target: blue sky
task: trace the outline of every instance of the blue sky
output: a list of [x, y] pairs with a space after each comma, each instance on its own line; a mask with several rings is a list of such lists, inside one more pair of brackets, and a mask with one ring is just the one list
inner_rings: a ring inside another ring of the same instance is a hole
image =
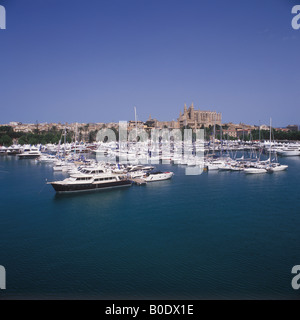
[[0, 4], [5, 6], [7, 14], [7, 30], [0, 30], [0, 124], [18, 120], [24, 123], [43, 122], [107, 122], [134, 119], [134, 106], [136, 106], [139, 120], [146, 120], [150, 115], [160, 120], [172, 120], [177, 118], [185, 102], [188, 106], [193, 102], [196, 109], [217, 111], [223, 113], [223, 122], [268, 123], [271, 116], [276, 127], [300, 122], [300, 80], [299, 75], [300, 30], [293, 30], [291, 26], [291, 8], [300, 1], [286, 0], [124, 0], [0, 0]]

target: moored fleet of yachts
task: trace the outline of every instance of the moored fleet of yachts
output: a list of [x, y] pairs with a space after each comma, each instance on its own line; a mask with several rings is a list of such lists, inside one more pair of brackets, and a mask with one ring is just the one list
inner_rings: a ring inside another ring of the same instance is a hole
[[[147, 182], [167, 180], [172, 178], [174, 172], [164, 172], [154, 171], [154, 165], [160, 163], [169, 163], [188, 166], [198, 166], [208, 171], [242, 171], [248, 174], [256, 174], [269, 173], [286, 170], [288, 166], [279, 163], [277, 155], [282, 156], [300, 156], [300, 143], [277, 143], [268, 141], [262, 142], [248, 142], [234, 141], [209, 143], [205, 142], [183, 143], [169, 143], [161, 141], [154, 147], [148, 143], [136, 142], [128, 143], [124, 146], [115, 142], [87, 144], [78, 143], [58, 145], [20, 146], [16, 145], [6, 148], [0, 146], [0, 154], [15, 155], [20, 159], [34, 159], [38, 163], [48, 163], [52, 165], [54, 170], [68, 173], [69, 177], [60, 181], [49, 182], [58, 193], [67, 192], [89, 191], [93, 190], [129, 186], [133, 183], [140, 184], [146, 184]], [[94, 154], [96, 159], [88, 159], [87, 154]], [[262, 160], [262, 154], [266, 154], [268, 159]]]

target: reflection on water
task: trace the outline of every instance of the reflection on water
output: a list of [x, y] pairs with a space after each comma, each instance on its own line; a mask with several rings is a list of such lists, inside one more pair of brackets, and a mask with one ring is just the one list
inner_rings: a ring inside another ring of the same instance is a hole
[[103, 190], [99, 190], [82, 192], [60, 193], [55, 193], [54, 198], [55, 201], [65, 201], [65, 200], [74, 198], [75, 199], [80, 199], [85, 198], [86, 201], [100, 201], [104, 203], [104, 202], [111, 201], [118, 199], [129, 187], [125, 187], [121, 188], [114, 188]]
[[199, 175], [185, 176], [185, 166], [159, 165], [155, 169], [162, 171], [171, 171], [175, 173], [171, 180], [150, 182], [145, 186], [136, 186], [83, 193], [56, 194], [51, 185], [45, 185], [45, 179], [51, 181], [65, 178], [66, 174], [54, 173], [51, 166], [44, 164], [37, 165], [31, 160], [18, 161], [15, 157], [0, 157], [0, 189], [1, 201], [0, 224], [0, 263], [9, 270], [10, 282], [4, 295], [14, 297], [81, 297], [123, 299], [132, 297], [144, 299], [159, 298], [197, 299], [204, 298], [298, 298], [299, 294], [290, 288], [291, 277], [290, 272], [292, 266], [299, 263], [300, 215], [299, 183], [300, 179], [300, 158], [284, 158], [281, 162], [289, 165], [288, 171], [269, 174], [247, 175], [242, 172], [210, 171]]
[[147, 185], [145, 186], [138, 186], [141, 188], [145, 187], [148, 188], [154, 188], [159, 190], [159, 189], [163, 187], [168, 186], [174, 182], [171, 180], [175, 178], [173, 176], [173, 178], [168, 180], [158, 181], [147, 182]]

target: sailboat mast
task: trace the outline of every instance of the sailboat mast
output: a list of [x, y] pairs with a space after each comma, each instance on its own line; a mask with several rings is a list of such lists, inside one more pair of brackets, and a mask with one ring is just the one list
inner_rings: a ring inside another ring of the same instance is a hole
[[76, 150], [77, 140], [77, 127], [78, 125], [76, 121], [75, 137], [74, 152], [74, 154], [76, 154]]
[[269, 163], [271, 163], [271, 142], [272, 136], [271, 138], [272, 132], [272, 128], [271, 130], [272, 126], [272, 120], [270, 117], [270, 141], [269, 156]]
[[221, 147], [221, 158], [222, 156], [223, 151], [222, 153], [223, 149], [222, 151], [223, 147], [223, 143], [222, 130], [222, 124], [220, 124], [220, 133]]
[[216, 128], [216, 116], [214, 116], [214, 129], [213, 144], [213, 156], [215, 153], [215, 142]]
[[136, 140], [137, 138], [137, 120], [136, 111], [136, 107], [134, 107], [135, 115], [135, 121], [136, 135]]
[[76, 125], [75, 136], [75, 145], [77, 143], [78, 129], [78, 124], [76, 121]]
[[64, 136], [64, 156], [66, 153], [66, 127], [65, 125]]

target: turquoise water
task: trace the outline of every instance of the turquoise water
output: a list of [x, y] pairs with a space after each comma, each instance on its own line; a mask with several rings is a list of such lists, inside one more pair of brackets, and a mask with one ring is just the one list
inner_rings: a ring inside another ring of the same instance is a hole
[[35, 164], [34, 160], [18, 160], [14, 157], [2, 156], [0, 160], [0, 196], [1, 202], [0, 225], [0, 265], [5, 266], [7, 274], [7, 290], [0, 290], [0, 298], [46, 298], [155, 299], [205, 299], [209, 298], [272, 299], [300, 298], [300, 291], [292, 290], [291, 283], [292, 277], [291, 270], [294, 265], [300, 264], [300, 199], [299, 194], [300, 158], [281, 158], [281, 162], [289, 165], [289, 171], [260, 175], [246, 175], [241, 172], [210, 172], [197, 176], [185, 176], [183, 166], [162, 165], [157, 168], [176, 172], [172, 180], [153, 183], [146, 186], [134, 186], [130, 188], [73, 195], [55, 195], [51, 186], [45, 184], [45, 180], [61, 179], [64, 175], [53, 173], [52, 167], [46, 164]]

